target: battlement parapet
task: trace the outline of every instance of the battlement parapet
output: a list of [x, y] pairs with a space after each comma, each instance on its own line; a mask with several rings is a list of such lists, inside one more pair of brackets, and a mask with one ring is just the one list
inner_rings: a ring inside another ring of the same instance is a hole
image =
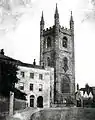
[[[61, 26], [63, 27], [59, 26], [59, 31], [63, 33], [65, 33], [69, 35], [71, 35], [71, 30], [68, 28]], [[52, 26], [52, 27], [47, 28], [43, 30], [45, 36], [46, 35], [52, 33], [54, 33], [55, 27], [56, 26]]]
[[43, 30], [44, 34], [44, 35], [53, 34], [54, 32], [54, 26], [47, 28]]
[[50, 31], [52, 31], [54, 28], [54, 26], [44, 29], [45, 32]]
[[63, 26], [60, 28], [61, 33], [62, 32], [64, 32], [70, 34], [71, 32], [71, 30], [70, 29]]

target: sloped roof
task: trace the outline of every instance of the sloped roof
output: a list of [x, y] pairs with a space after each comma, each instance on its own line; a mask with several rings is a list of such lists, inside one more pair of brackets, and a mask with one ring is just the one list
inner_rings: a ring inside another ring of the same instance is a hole
[[95, 92], [93, 91], [93, 87], [89, 87], [89, 89], [85, 88], [80, 88], [80, 91], [82, 91], [85, 93], [86, 91], [89, 96], [90, 91], [94, 96]]
[[39, 65], [35, 65], [27, 63], [22, 62], [18, 62], [18, 65], [22, 66], [27, 67], [33, 68], [44, 69], [43, 67]]
[[18, 60], [12, 58], [5, 55], [0, 54], [0, 60], [7, 60], [17, 62]]
[[14, 62], [18, 65], [21, 66], [33, 68], [44, 69], [43, 67], [39, 65], [35, 65], [27, 63], [22, 62], [19, 60], [14, 59], [8, 56], [0, 54], [0, 59], [1, 61], [5, 60], [9, 61]]

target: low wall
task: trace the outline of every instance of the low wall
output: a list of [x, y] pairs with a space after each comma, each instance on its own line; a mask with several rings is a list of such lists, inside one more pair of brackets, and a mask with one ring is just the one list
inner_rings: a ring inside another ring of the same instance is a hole
[[[2, 97], [1, 99], [0, 97], [0, 113], [6, 113], [7, 112], [8, 114], [9, 108], [9, 99], [7, 98]], [[21, 110], [26, 108], [26, 101], [17, 99], [14, 99], [14, 111], [17, 110]]]
[[14, 102], [14, 110], [21, 110], [26, 108], [26, 101], [25, 100], [15, 99]]
[[61, 108], [57, 109], [59, 108], [54, 109], [56, 108], [52, 109], [42, 110], [36, 113], [35, 113], [32, 115], [30, 120], [95, 120], [95, 108]]
[[9, 110], [9, 101], [7, 100], [5, 101], [0, 101], [0, 113], [8, 112]]

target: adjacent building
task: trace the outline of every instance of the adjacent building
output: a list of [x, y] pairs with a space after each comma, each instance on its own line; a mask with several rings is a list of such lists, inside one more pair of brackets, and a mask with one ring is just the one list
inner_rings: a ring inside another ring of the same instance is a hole
[[80, 90], [78, 85], [77, 90], [76, 94], [75, 92], [76, 102], [76, 106], [81, 107], [82, 106], [87, 107], [91, 106], [89, 107], [95, 107], [95, 87], [91, 87], [87, 84], [86, 83], [85, 88], [80, 88]]
[[23, 92], [24, 92], [28, 95], [26, 96], [27, 102], [27, 106], [30, 107], [50, 107], [54, 99], [54, 73], [54, 69], [49, 67], [45, 68], [42, 66], [36, 65], [34, 60], [34, 63], [32, 64], [23, 63], [19, 63], [18, 67], [19, 69], [18, 74], [18, 78], [21, 80], [15, 85], [16, 87], [17, 88]]
[[[4, 55], [4, 53], [3, 48], [0, 53], [0, 62], [4, 61], [7, 62], [14, 64], [16, 64], [18, 67], [18, 72], [17, 76], [19, 79], [18, 83], [15, 84], [16, 91], [17, 90], [22, 92], [20, 93], [25, 93], [26, 97], [26, 107], [50, 107], [54, 101], [54, 68], [41, 66], [37, 65], [36, 64], [35, 59], [33, 63], [33, 64], [24, 63], [18, 60], [16, 60], [10, 57]], [[0, 80], [1, 78], [1, 73], [0, 75]]]

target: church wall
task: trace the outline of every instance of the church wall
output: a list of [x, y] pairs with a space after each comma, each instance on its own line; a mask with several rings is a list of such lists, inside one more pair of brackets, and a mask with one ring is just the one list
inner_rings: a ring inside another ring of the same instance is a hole
[[[54, 24], [53, 28], [51, 28], [44, 30], [43, 38], [46, 42], [48, 37], [51, 37], [52, 43], [51, 47], [49, 48], [44, 48], [44, 44], [43, 47], [43, 61], [45, 64], [45, 66], [49, 66], [48, 65], [47, 59], [49, 56], [51, 64], [49, 65], [52, 67], [54, 67], [54, 85], [55, 93], [54, 93], [56, 97], [54, 98], [56, 99], [60, 99], [60, 95], [64, 96], [65, 97], [74, 93], [75, 83], [75, 79], [74, 60], [74, 44], [73, 39], [74, 41], [73, 33], [74, 27], [74, 23], [72, 15], [72, 12], [71, 14], [70, 25], [70, 29], [65, 28], [60, 26], [58, 8], [57, 10], [57, 5], [56, 8], [54, 18], [55, 23]], [[66, 92], [66, 88], [65, 90], [66, 85], [68, 85], [68, 92]], [[62, 90], [62, 84], [64, 88], [63, 90], [65, 91], [64, 93]], [[63, 40], [64, 37], [64, 42]]]

